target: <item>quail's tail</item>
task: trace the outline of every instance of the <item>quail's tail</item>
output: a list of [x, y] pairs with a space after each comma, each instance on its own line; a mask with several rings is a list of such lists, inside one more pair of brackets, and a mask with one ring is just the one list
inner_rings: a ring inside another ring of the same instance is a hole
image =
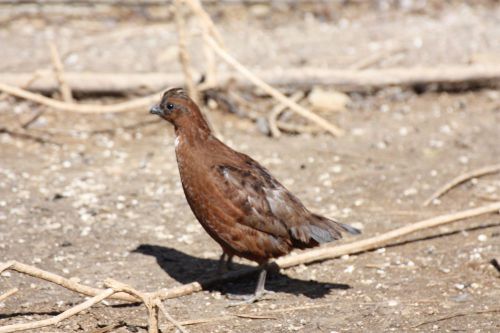
[[361, 234], [361, 231], [358, 229], [349, 225], [337, 222], [335, 223], [337, 223], [347, 232], [353, 235], [357, 235]]
[[361, 231], [349, 225], [338, 222], [332, 219], [329, 219], [313, 213], [310, 220], [298, 227], [294, 227], [290, 229], [291, 235], [294, 241], [294, 246], [300, 248], [307, 248], [317, 246], [318, 244], [331, 242], [342, 238], [342, 233], [346, 232], [357, 236]]

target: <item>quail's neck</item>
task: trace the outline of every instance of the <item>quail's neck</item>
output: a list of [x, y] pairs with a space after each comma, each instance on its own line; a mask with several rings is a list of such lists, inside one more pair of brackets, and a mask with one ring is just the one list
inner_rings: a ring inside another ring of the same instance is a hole
[[176, 137], [185, 142], [189, 142], [189, 144], [194, 145], [202, 143], [207, 141], [212, 135], [211, 130], [204, 118], [199, 114], [194, 117], [190, 118], [183, 119], [178, 122], [174, 124]]

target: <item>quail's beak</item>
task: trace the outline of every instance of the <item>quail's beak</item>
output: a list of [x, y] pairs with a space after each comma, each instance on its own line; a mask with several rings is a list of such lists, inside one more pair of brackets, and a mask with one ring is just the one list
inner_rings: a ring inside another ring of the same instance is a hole
[[152, 114], [161, 115], [159, 116], [163, 115], [163, 113], [159, 105], [153, 105], [155, 106], [151, 107], [150, 112]]

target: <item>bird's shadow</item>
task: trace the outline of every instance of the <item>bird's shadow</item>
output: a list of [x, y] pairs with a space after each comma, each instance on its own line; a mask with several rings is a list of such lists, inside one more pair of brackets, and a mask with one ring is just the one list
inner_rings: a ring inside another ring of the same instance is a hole
[[[172, 248], [157, 245], [143, 244], [131, 252], [138, 253], [155, 257], [158, 264], [170, 277], [183, 284], [187, 284], [192, 282], [205, 280], [216, 276], [218, 264], [218, 260], [195, 257]], [[298, 295], [302, 295], [312, 298], [320, 298], [327, 294], [333, 289], [347, 290], [351, 288], [348, 284], [327, 283], [310, 280], [309, 281], [292, 278], [275, 271], [268, 275], [266, 282], [266, 289], [275, 292], [283, 292]], [[246, 276], [234, 281], [222, 284], [208, 285], [205, 289], [211, 291], [221, 291], [222, 293], [241, 294], [249, 294], [253, 293], [257, 280], [257, 272], [251, 277]], [[233, 263], [233, 270], [248, 269], [252, 266], [237, 263]]]

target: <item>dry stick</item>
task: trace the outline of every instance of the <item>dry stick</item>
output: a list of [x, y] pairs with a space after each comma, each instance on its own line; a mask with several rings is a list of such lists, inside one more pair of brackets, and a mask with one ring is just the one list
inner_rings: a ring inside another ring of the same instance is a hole
[[66, 82], [64, 74], [64, 68], [58, 51], [54, 43], [49, 41], [49, 46], [54, 73], [57, 80], [59, 84], [61, 95], [64, 102], [70, 103], [74, 102], [70, 86]]
[[159, 328], [158, 315], [158, 308], [154, 303], [151, 296], [147, 293], [143, 293], [125, 284], [115, 280], [111, 279], [106, 279], [104, 283], [109, 287], [116, 291], [119, 291], [127, 293], [138, 298], [143, 302], [146, 307], [148, 314], [148, 333], [158, 333]]
[[202, 24], [205, 28], [210, 34], [217, 42], [222, 48], [225, 48], [223, 40], [215, 25], [210, 17], [207, 13], [203, 8], [199, 0], [184, 0], [191, 8], [195, 14], [199, 17]]
[[[390, 86], [407, 87], [433, 87], [437, 86], [446, 91], [478, 86], [496, 88], [500, 86], [500, 64], [498, 65], [442, 65], [434, 67], [396, 67], [392, 68], [360, 70], [307, 67], [300, 67], [253, 70], [256, 75], [264, 81], [273, 86], [279, 86], [301, 88], [307, 89], [314, 85], [330, 86], [344, 92], [370, 91]], [[65, 72], [65, 77], [72, 90], [84, 93], [127, 93], [144, 91], [145, 86], [151, 91], [159, 91], [168, 86], [178, 86], [184, 84], [183, 74], [178, 72], [166, 73], [107, 73], [85, 72]], [[58, 85], [52, 76], [44, 75], [30, 86], [30, 91], [46, 92], [52, 92], [58, 89]], [[225, 71], [218, 73], [218, 82], [222, 86], [236, 79], [235, 87], [247, 88], [252, 84], [242, 80], [244, 76], [238, 73]], [[31, 73], [0, 73], [0, 82], [20, 87], [34, 74]]]
[[170, 315], [166, 310], [161, 300], [157, 299], [156, 298], [155, 303], [156, 305], [159, 309], [164, 315], [168, 321], [174, 325], [180, 332], [184, 333], [188, 333], [189, 331], [184, 328], [181, 324], [172, 317]]
[[[184, 0], [191, 8], [195, 14], [200, 20], [203, 35], [210, 35], [218, 41], [219, 45], [223, 45], [222, 39], [213, 22], [210, 17], [203, 8], [201, 4], [198, 0]], [[216, 77], [216, 64], [214, 52], [204, 39], [204, 51], [206, 62], [206, 81], [202, 85], [203, 89], [210, 88], [216, 86], [217, 82]]]
[[277, 121], [277, 126], [283, 131], [285, 131], [293, 133], [318, 133], [319, 131], [316, 127], [312, 126], [295, 124], [282, 121]]
[[90, 332], [91, 333], [106, 333], [119, 328], [126, 326], [126, 323], [122, 321], [117, 323], [105, 326], [105, 327], [98, 328]]
[[[42, 76], [42, 72], [40, 70], [36, 70], [26, 81], [26, 82], [21, 85], [21, 88], [26, 89], [31, 86], [31, 84], [41, 77]], [[0, 100], [2, 100], [6, 98], [10, 94], [3, 92], [0, 95]]]
[[[317, 127], [313, 126], [296, 124], [286, 122], [277, 120], [276, 125], [278, 128], [287, 132], [298, 133], [317, 133], [318, 131]], [[242, 114], [240, 115], [253, 121], [257, 121], [260, 117], [259, 115], [251, 112]], [[248, 105], [249, 103], [247, 101], [238, 95], [230, 91], [229, 92], [240, 104]]]
[[[5, 270], [9, 269], [38, 278], [57, 284], [67, 289], [89, 296], [94, 296], [104, 291], [101, 289], [90, 287], [73, 281], [50, 272], [45, 271], [32, 266], [13, 261], [10, 261], [0, 266], [0, 273]], [[117, 293], [110, 298], [131, 302], [136, 302], [140, 299], [123, 293]]]
[[402, 46], [386, 50], [381, 50], [378, 52], [372, 54], [348, 66], [349, 69], [356, 70], [366, 69], [367, 68], [392, 55], [406, 50], [406, 48]]
[[283, 104], [295, 112], [317, 124], [335, 136], [340, 136], [343, 134], [343, 130], [330, 123], [321, 117], [315, 114], [294, 102], [277, 90], [259, 78], [235, 59], [228, 53], [222, 49], [212, 37], [208, 36], [204, 36], [206, 40], [209, 44], [221, 58], [237, 70], [251, 82], [262, 89]]
[[29, 140], [42, 144], [50, 144], [58, 146], [61, 146], [61, 144], [52, 140], [37, 136], [27, 133], [26, 129], [22, 128], [19, 128], [18, 131], [9, 129], [4, 127], [0, 127], [0, 133], [5, 133], [13, 137], [19, 138], [22, 139]]
[[423, 204], [425, 206], [429, 205], [432, 201], [438, 198], [447, 192], [454, 187], [472, 178], [479, 177], [481, 176], [495, 173], [500, 172], [500, 164], [493, 165], [484, 167], [474, 170], [465, 173], [456, 177], [441, 187], [432, 194]]
[[[217, 86], [217, 77], [216, 62], [215, 55], [212, 49], [205, 41], [204, 43], [204, 51], [206, 63], [206, 79], [204, 83], [200, 86], [200, 90], [202, 86], [204, 90]], [[205, 35], [206, 33], [205, 28], [202, 28]]]
[[[415, 232], [464, 219], [493, 212], [500, 210], [500, 202], [496, 202], [491, 204], [459, 212], [442, 215], [411, 224], [388, 232], [380, 235], [343, 245], [326, 247], [305, 251], [299, 254], [279, 258], [275, 262], [279, 268], [287, 268], [301, 264], [305, 264], [323, 260], [332, 259], [343, 255], [357, 253], [370, 250], [373, 250], [385, 245], [390, 241]], [[240, 278], [257, 271], [257, 268], [229, 272], [220, 279], [213, 279], [196, 282], [164, 290], [159, 292], [159, 296], [163, 299], [172, 298], [188, 295], [201, 290], [203, 285], [209, 286], [221, 281], [226, 280]]]
[[312, 309], [322, 308], [327, 307], [333, 306], [335, 303], [324, 303], [322, 304], [316, 304], [292, 307], [267, 311], [263, 313], [251, 314], [242, 314], [234, 313], [230, 315], [224, 316], [206, 318], [186, 320], [179, 323], [183, 325], [189, 325], [204, 324], [213, 322], [231, 320], [235, 319], [235, 315], [237, 317], [252, 319], [278, 319], [269, 315], [290, 312]]
[[[281, 132], [278, 125], [277, 124], [277, 120], [279, 116], [287, 107], [286, 105], [280, 103], [280, 104], [276, 105], [271, 111], [268, 117], [268, 121], [271, 134], [274, 137], [279, 137], [281, 136]], [[304, 92], [300, 91], [296, 91], [290, 98], [293, 102], [298, 103], [300, 99], [304, 98]]]
[[190, 96], [196, 104], [199, 104], [199, 93], [193, 80], [193, 74], [192, 69], [190, 65], [190, 59], [189, 54], [187, 50], [187, 40], [183, 8], [181, 4], [182, 0], [174, 0], [175, 10], [175, 21], [178, 34], [179, 58], [182, 68], [186, 82], [187, 88]]
[[461, 220], [489, 213], [495, 212], [500, 210], [500, 202], [496, 202], [491, 204], [467, 210], [442, 215], [434, 217], [405, 226], [374, 237], [344, 245], [333, 247], [320, 248], [304, 252], [294, 256], [285, 257], [275, 260], [279, 267], [286, 268], [294, 266], [303, 263], [308, 263], [335, 258], [347, 254], [351, 254], [376, 249], [385, 245], [390, 241], [415, 232]]
[[32, 101], [58, 110], [71, 112], [92, 114], [109, 113], [117, 113], [146, 108], [159, 99], [159, 93], [157, 93], [125, 102], [115, 104], [107, 105], [76, 104], [63, 102], [48, 98], [39, 94], [35, 94], [20, 88], [19, 88], [2, 83], [0, 83], [0, 90], [14, 96]]
[[8, 261], [2, 264], [0, 264], [0, 274], [4, 271], [12, 267], [16, 262], [12, 260], [10, 261]]
[[6, 299], [14, 294], [18, 292], [18, 288], [13, 288], [9, 290], [8, 291], [1, 295], [0, 296], [0, 302], [4, 301]]
[[187, 36], [186, 31], [182, 4], [182, 0], [174, 0], [175, 8], [175, 18], [178, 35], [179, 55], [179, 59], [181, 64], [189, 94], [193, 101], [200, 106], [200, 110], [205, 118], [206, 118], [211, 128], [216, 136], [221, 137], [219, 132], [210, 119], [208, 112], [201, 106], [200, 99], [200, 95], [198, 90], [194, 82], [193, 77], [193, 73], [192, 69], [190, 65], [190, 59], [189, 54], [187, 50]]
[[483, 310], [479, 311], [459, 313], [439, 318], [434, 320], [428, 321], [423, 322], [413, 326], [410, 327], [412, 328], [416, 328], [424, 325], [438, 322], [443, 321], [454, 318], [459, 317], [470, 315], [479, 314], [483, 314], [500, 312], [500, 308], [496, 309], [488, 310]]
[[43, 320], [32, 322], [27, 323], [15, 324], [0, 327], [0, 333], [4, 333], [15, 332], [24, 330], [33, 329], [54, 325], [78, 313], [89, 308], [114, 294], [116, 291], [110, 288], [100, 292], [100, 293], [95, 296], [82, 303], [63, 312], [56, 316]]

